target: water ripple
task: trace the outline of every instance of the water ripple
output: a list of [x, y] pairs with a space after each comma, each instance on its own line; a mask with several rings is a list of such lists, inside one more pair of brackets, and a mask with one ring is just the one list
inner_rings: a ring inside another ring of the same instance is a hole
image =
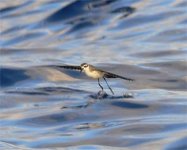
[[[185, 0], [152, 0], [148, 1], [130, 0], [53, 0], [39, 1], [33, 0], [21, 1], [3, 0], [0, 6], [1, 35], [0, 42], [1, 49], [0, 62], [1, 66], [0, 73], [0, 149], [35, 149], [39, 148], [50, 149], [61, 149], [65, 148], [74, 149], [136, 149], [140, 150], [149, 149], [162, 149], [169, 150], [173, 149], [186, 150], [186, 141], [187, 134], [186, 130], [187, 124], [186, 118], [187, 110], [186, 92], [187, 86], [187, 46], [186, 42], [187, 36], [187, 13], [186, 8], [187, 4]], [[100, 80], [105, 91], [100, 90], [97, 81], [88, 78], [85, 74], [78, 71], [62, 69], [60, 65], [79, 65], [85, 62], [92, 64], [104, 70], [135, 79], [134, 83], [118, 79], [107, 79], [115, 94], [112, 96], [104, 81]]]

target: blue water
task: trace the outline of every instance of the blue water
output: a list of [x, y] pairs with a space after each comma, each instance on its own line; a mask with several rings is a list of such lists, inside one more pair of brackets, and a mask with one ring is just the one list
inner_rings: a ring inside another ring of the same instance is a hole
[[[1, 48], [0, 57], [1, 90], [0, 95], [0, 149], [4, 150], [37, 149], [61, 149], [65, 148], [86, 150], [111, 149], [134, 149], [143, 150], [148, 149], [159, 150], [187, 150], [187, 41], [187, 2], [183, 0], [104, 0], [47, 0], [43, 1], [35, 0], [0, 0], [0, 7], [0, 44]], [[96, 81], [89, 78], [82, 73], [76, 71], [59, 68], [60, 65], [79, 65], [85, 62], [90, 63], [102, 69], [136, 80], [132, 82], [116, 79], [107, 79], [115, 94], [111, 94], [104, 81], [101, 81], [106, 93], [104, 97], [98, 97], [99, 86]]]

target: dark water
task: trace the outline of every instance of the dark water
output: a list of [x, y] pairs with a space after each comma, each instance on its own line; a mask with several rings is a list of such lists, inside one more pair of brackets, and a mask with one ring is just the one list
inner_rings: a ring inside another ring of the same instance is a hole
[[[61, 149], [65, 148], [76, 149], [120, 149], [147, 150], [151, 149], [174, 150], [187, 150], [187, 49], [187, 2], [183, 0], [101, 0], [30, 0], [0, 0], [1, 37], [0, 42], [1, 47], [0, 60], [1, 67], [0, 118], [0, 149], [4, 150], [37, 149]], [[107, 70], [136, 80], [132, 82], [109, 79], [108, 81], [116, 95], [111, 95], [104, 82], [102, 82], [107, 94], [102, 100], [96, 96], [99, 89], [97, 82], [76, 71], [61, 69], [55, 66], [66, 64], [78, 65], [86, 62]]]

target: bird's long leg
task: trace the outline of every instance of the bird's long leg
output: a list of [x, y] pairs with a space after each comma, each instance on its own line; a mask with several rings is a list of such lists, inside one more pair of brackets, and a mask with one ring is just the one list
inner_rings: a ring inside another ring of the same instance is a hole
[[112, 94], [114, 95], [114, 93], [110, 86], [109, 85], [106, 79], [103, 77], [103, 78], [105, 81]]
[[98, 79], [98, 83], [100, 87], [102, 90], [103, 92], [103, 88], [100, 83], [99, 78]]

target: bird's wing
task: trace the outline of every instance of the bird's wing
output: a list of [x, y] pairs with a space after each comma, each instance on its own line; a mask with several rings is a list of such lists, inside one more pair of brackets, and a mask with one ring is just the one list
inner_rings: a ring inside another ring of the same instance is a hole
[[81, 70], [81, 67], [79, 66], [58, 66], [61, 68], [70, 69], [77, 70]]
[[81, 68], [80, 66], [75, 66], [66, 65], [62, 66], [55, 66], [53, 67], [62, 68], [75, 70], [79, 70], [80, 72]]
[[109, 72], [103, 71], [104, 73], [104, 77], [109, 78], [119, 78], [130, 81], [134, 81], [134, 79], [128, 78], [114, 74]]

